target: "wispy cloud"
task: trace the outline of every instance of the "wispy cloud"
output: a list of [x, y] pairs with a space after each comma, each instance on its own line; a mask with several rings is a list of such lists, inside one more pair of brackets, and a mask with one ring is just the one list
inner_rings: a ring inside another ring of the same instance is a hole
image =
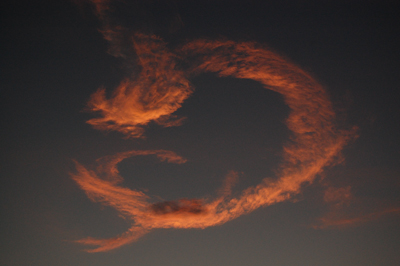
[[312, 225], [313, 228], [318, 229], [326, 229], [345, 228], [355, 226], [372, 221], [376, 220], [387, 215], [394, 214], [400, 214], [400, 207], [398, 207], [398, 203], [392, 202], [387, 202], [374, 198], [361, 198], [354, 195], [351, 190], [351, 186], [347, 186], [345, 187], [328, 187], [325, 191], [323, 199], [328, 209], [324, 215], [317, 219], [316, 223]]
[[[174, 113], [193, 91], [188, 78], [200, 73], [211, 72], [221, 77], [230, 77], [255, 80], [266, 88], [282, 94], [285, 102], [291, 110], [285, 123], [291, 132], [291, 138], [283, 148], [283, 161], [276, 171], [275, 179], [264, 179], [259, 185], [245, 189], [238, 197], [232, 197], [231, 190], [237, 176], [236, 172], [231, 172], [226, 179], [226, 183], [213, 199], [183, 199], [154, 203], [151, 198], [142, 192], [120, 186], [123, 179], [119, 174], [117, 164], [127, 157], [141, 155], [154, 155], [171, 163], [184, 163], [185, 159], [170, 151], [131, 151], [99, 159], [97, 168], [91, 170], [77, 163], [77, 170], [72, 177], [91, 200], [113, 207], [126, 217], [132, 220], [132, 226], [129, 231], [115, 238], [99, 240], [89, 238], [77, 241], [84, 244], [99, 246], [89, 252], [107, 251], [136, 240], [154, 228], [204, 228], [222, 224], [261, 207], [288, 200], [300, 192], [303, 184], [312, 183], [325, 167], [337, 162], [338, 157], [345, 144], [352, 138], [354, 131], [338, 130], [335, 125], [335, 114], [326, 91], [306, 72], [257, 43], [222, 40], [198, 40], [190, 41], [173, 50], [169, 50], [163, 40], [156, 36], [139, 33], [130, 33], [107, 22], [107, 1], [94, 1], [99, 18], [105, 22], [104, 36], [111, 44], [113, 55], [130, 60], [125, 51], [134, 51], [135, 61], [140, 67], [140, 71], [123, 80], [110, 97], [106, 98], [105, 89], [101, 89], [92, 95], [88, 105], [91, 110], [99, 113], [100, 117], [89, 120], [88, 123], [101, 130], [114, 130], [134, 138], [143, 137], [145, 126], [151, 122], [166, 126], [177, 126], [182, 122], [182, 118], [175, 118]], [[178, 69], [178, 62], [185, 62], [189, 67]], [[130, 40], [125, 43], [119, 40]], [[125, 47], [128, 42], [131, 46]]]

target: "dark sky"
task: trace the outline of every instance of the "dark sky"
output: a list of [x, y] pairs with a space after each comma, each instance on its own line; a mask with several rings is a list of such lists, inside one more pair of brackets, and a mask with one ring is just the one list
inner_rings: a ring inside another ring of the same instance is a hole
[[[400, 27], [398, 21], [400, 6], [396, 1], [128, 1], [114, 1], [106, 19], [97, 16], [93, 6], [86, 1], [7, 1], [1, 4], [2, 47], [1, 52], [1, 169], [1, 265], [144, 265], [274, 265], [400, 265], [400, 166], [400, 111], [397, 94], [400, 82]], [[94, 169], [97, 158], [135, 150], [169, 150], [187, 159], [183, 165], [157, 161], [154, 156], [139, 156], [126, 159], [117, 166], [124, 180], [120, 186], [145, 193], [159, 204], [150, 207], [162, 212], [168, 207], [194, 212], [192, 202], [186, 206], [180, 199], [214, 199], [227, 176], [233, 170], [239, 176], [232, 193], [234, 198], [247, 188], [257, 186], [266, 177], [275, 180], [284, 155], [283, 148], [293, 137], [285, 122], [291, 111], [282, 94], [264, 88], [257, 80], [222, 77], [214, 73], [202, 73], [188, 77], [194, 91], [174, 114], [186, 118], [180, 126], [164, 127], [153, 122], [143, 126], [145, 138], [127, 138], [122, 132], [98, 130], [85, 122], [100, 115], [89, 111], [88, 101], [98, 88], [107, 88], [106, 96], [110, 98], [114, 89], [127, 77], [133, 80], [140, 71], [137, 52], [128, 45], [134, 32], [158, 36], [166, 43], [166, 50], [178, 53], [183, 45], [194, 40], [219, 40], [262, 45], [311, 75], [325, 89], [336, 114], [335, 125], [338, 131], [358, 128], [341, 151], [341, 156], [285, 200], [255, 210], [223, 224], [202, 229], [155, 229], [132, 243], [105, 252], [88, 253], [83, 250], [93, 248], [73, 241], [88, 238], [111, 238], [124, 233], [133, 223], [112, 207], [92, 202], [71, 175], [77, 173], [75, 161], [89, 169]], [[107, 25], [122, 25], [126, 31], [117, 45], [127, 47], [125, 59], [110, 55], [110, 45], [99, 31]]]

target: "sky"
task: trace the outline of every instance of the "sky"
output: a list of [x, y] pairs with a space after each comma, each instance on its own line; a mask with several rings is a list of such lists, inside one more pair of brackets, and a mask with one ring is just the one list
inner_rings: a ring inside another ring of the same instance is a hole
[[400, 265], [400, 124], [400, 109], [395, 95], [400, 83], [400, 28], [397, 23], [400, 4], [393, 1], [202, 1], [37, 0], [33, 1], [6, 1], [1, 4], [2, 35], [1, 64], [1, 165], [1, 265], [183, 265], [324, 265]]

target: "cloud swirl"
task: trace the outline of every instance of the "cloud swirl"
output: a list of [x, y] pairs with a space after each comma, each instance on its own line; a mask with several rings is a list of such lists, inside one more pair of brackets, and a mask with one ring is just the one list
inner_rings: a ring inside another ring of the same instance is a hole
[[[173, 50], [168, 49], [166, 43], [157, 36], [135, 32], [123, 37], [129, 42], [121, 42], [122, 35], [128, 32], [112, 26], [107, 19], [107, 1], [94, 1], [99, 18], [104, 22], [103, 36], [111, 43], [111, 54], [129, 60], [133, 59], [125, 51], [130, 51], [140, 68], [139, 73], [135, 73], [123, 80], [110, 97], [106, 98], [105, 89], [101, 89], [94, 93], [88, 103], [88, 107], [100, 116], [86, 121], [96, 129], [117, 131], [129, 138], [140, 138], [144, 136], [145, 126], [152, 122], [165, 126], [179, 126], [184, 118], [175, 117], [174, 113], [191, 94], [194, 89], [190, 84], [190, 78], [200, 73], [211, 72], [221, 77], [256, 80], [266, 88], [282, 94], [286, 105], [291, 109], [286, 124], [292, 135], [283, 148], [283, 161], [276, 170], [276, 179], [264, 179], [260, 184], [246, 189], [237, 197], [232, 196], [231, 189], [237, 177], [237, 173], [231, 171], [226, 178], [226, 182], [213, 199], [182, 199], [155, 203], [143, 192], [121, 186], [123, 179], [119, 174], [117, 166], [120, 161], [132, 156], [152, 155], [163, 161], [179, 164], [187, 161], [172, 151], [158, 150], [139, 151], [135, 150], [101, 158], [97, 162], [99, 167], [91, 170], [76, 162], [76, 172], [70, 175], [91, 200], [112, 207], [132, 221], [132, 226], [127, 232], [110, 239], [85, 238], [77, 242], [98, 247], [88, 252], [98, 252], [111, 250], [134, 241], [153, 229], [160, 228], [204, 228], [222, 224], [259, 208], [287, 200], [301, 192], [302, 185], [313, 182], [326, 166], [336, 163], [341, 151], [352, 135], [352, 131], [338, 130], [335, 125], [335, 113], [326, 91], [306, 72], [259, 44], [252, 42], [237, 42], [226, 40], [209, 40], [201, 39], [190, 41]], [[183, 61], [188, 67], [179, 67]], [[126, 43], [132, 46], [126, 48]]]

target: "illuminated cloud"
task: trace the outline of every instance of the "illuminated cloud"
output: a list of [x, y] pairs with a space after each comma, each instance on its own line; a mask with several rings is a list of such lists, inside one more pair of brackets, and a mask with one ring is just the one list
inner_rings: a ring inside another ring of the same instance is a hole
[[312, 227], [316, 229], [323, 229], [344, 228], [354, 226], [371, 221], [376, 220], [384, 216], [392, 214], [400, 214], [400, 209], [396, 203], [390, 202], [383, 202], [377, 199], [358, 198], [353, 195], [351, 191], [351, 186], [337, 188], [333, 187], [329, 187], [325, 191], [323, 200], [328, 206], [328, 212], [318, 219], [316, 223]]
[[[107, 1], [94, 1], [100, 19], [105, 21], [104, 37], [111, 42], [113, 55], [128, 59], [132, 58], [123, 51], [133, 50], [136, 56], [135, 61], [141, 67], [140, 71], [122, 81], [110, 98], [106, 97], [105, 90], [101, 89], [92, 95], [88, 105], [91, 110], [99, 113], [100, 117], [89, 120], [88, 123], [101, 130], [114, 130], [122, 133], [128, 137], [143, 137], [145, 126], [152, 122], [167, 126], [177, 126], [183, 121], [175, 117], [174, 113], [190, 95], [193, 91], [188, 79], [200, 73], [211, 72], [221, 77], [230, 77], [257, 81], [266, 88], [282, 94], [285, 102], [291, 110], [285, 123], [291, 132], [291, 137], [283, 148], [283, 161], [276, 171], [275, 179], [264, 179], [258, 186], [246, 188], [238, 197], [231, 196], [231, 190], [237, 178], [237, 173], [230, 172], [223, 187], [217, 192], [214, 199], [178, 199], [174, 201], [155, 202], [143, 192], [129, 189], [120, 185], [123, 180], [118, 171], [117, 164], [127, 157], [142, 155], [155, 155], [160, 159], [172, 163], [185, 163], [185, 159], [170, 151], [161, 150], [151, 151], [130, 151], [98, 159], [98, 168], [91, 170], [77, 163], [77, 171], [71, 176], [91, 200], [114, 208], [133, 223], [129, 231], [117, 237], [109, 239], [98, 239], [88, 238], [77, 241], [84, 244], [98, 246], [89, 252], [108, 251], [134, 241], [154, 228], [204, 228], [222, 224], [262, 207], [287, 200], [301, 192], [301, 187], [306, 183], [312, 183], [325, 167], [335, 163], [343, 147], [352, 136], [352, 132], [335, 129], [335, 114], [326, 91], [307, 73], [259, 44], [248, 42], [237, 42], [222, 40], [196, 40], [188, 42], [174, 51], [169, 50], [161, 39], [155, 36], [135, 33], [128, 36], [131, 41], [132, 47], [121, 46], [121, 34], [128, 34], [119, 27], [111, 27], [106, 18]], [[178, 62], [184, 62], [190, 66], [185, 69], [178, 69]]]
[[[183, 199], [158, 203], [150, 203], [149, 198], [144, 193], [119, 186], [123, 178], [118, 175], [117, 164], [129, 156], [154, 154], [160, 158], [174, 163], [182, 163], [186, 160], [171, 152], [163, 151], [131, 151], [99, 159], [97, 171], [88, 170], [81, 165], [77, 165], [77, 173], [73, 175], [74, 179], [87, 194], [90, 199], [115, 208], [133, 221], [132, 233], [127, 233], [109, 241], [104, 240], [96, 242], [92, 239], [82, 240], [80, 243], [100, 245], [95, 251], [105, 251], [135, 240], [144, 233], [156, 228], [204, 228], [224, 223], [261, 207], [288, 200], [300, 192], [303, 184], [312, 182], [324, 167], [334, 162], [351, 134], [335, 129], [334, 121], [335, 115], [328, 97], [324, 89], [306, 73], [268, 50], [253, 43], [238, 43], [227, 41], [196, 40], [188, 43], [179, 49], [180, 56], [192, 57], [194, 62], [188, 74], [207, 72], [213, 72], [220, 76], [229, 76], [256, 80], [266, 87], [282, 94], [291, 111], [286, 121], [287, 126], [292, 132], [291, 140], [284, 146], [284, 160], [278, 169], [275, 181], [265, 179], [259, 185], [245, 189], [239, 197], [230, 197], [230, 190], [235, 178], [232, 173], [227, 178], [227, 182], [219, 196], [214, 200], [196, 199]], [[188, 94], [185, 86], [181, 88], [184, 92], [180, 93], [177, 86], [170, 90], [166, 89], [161, 93], [157, 93], [157, 86], [151, 86], [152, 82], [158, 84], [157, 79], [145, 80], [148, 75], [140, 76], [138, 84], [133, 84], [136, 90], [153, 96], [151, 102], [156, 101], [156, 107], [151, 103], [144, 101], [135, 94], [126, 95], [125, 89], [117, 88], [112, 99], [104, 99], [104, 91], [95, 93], [96, 102], [93, 97], [89, 104], [99, 106], [111, 104], [101, 110], [114, 110], [113, 115], [104, 114], [103, 118], [97, 119], [96, 128], [118, 130], [130, 136], [139, 136], [138, 127], [158, 118], [161, 112], [164, 116], [170, 116]], [[165, 52], [165, 45], [156, 38], [143, 38], [149, 41], [157, 43], [161, 46], [160, 50], [154, 49], [156, 54]], [[174, 91], [179, 97], [167, 97], [164, 92]], [[154, 66], [156, 72], [158, 67], [167, 68], [163, 62]], [[147, 111], [138, 112], [137, 104], [144, 110], [151, 110], [149, 116]], [[173, 68], [162, 72], [166, 75], [175, 71]], [[127, 126], [119, 122], [121, 118], [131, 124]], [[106, 127], [112, 120], [114, 128]], [[100, 126], [103, 121], [107, 122], [104, 127]], [[152, 57], [162, 59], [163, 55]], [[144, 84], [150, 84], [146, 87], [140, 87]], [[168, 80], [163, 75], [162, 80]]]
[[167, 50], [163, 41], [155, 36], [148, 36], [141, 34], [135, 34], [133, 37], [133, 45], [138, 57], [139, 64], [142, 67], [139, 75], [134, 78], [126, 78], [115, 90], [111, 98], [107, 99], [105, 95], [105, 89], [100, 89], [92, 95], [88, 105], [91, 111], [100, 113], [101, 117], [92, 119], [87, 122], [97, 129], [104, 130], [116, 130], [132, 138], [142, 137], [144, 131], [143, 127], [149, 123], [154, 122], [167, 127], [180, 125], [184, 118], [176, 118], [173, 114], [189, 96], [193, 91], [188, 80], [185, 77], [184, 72], [176, 69], [176, 56]]
[[352, 198], [351, 187], [349, 186], [345, 187], [337, 188], [334, 187], [330, 187], [325, 191], [324, 196], [324, 201], [328, 203], [332, 204], [336, 206], [341, 206], [350, 202]]
[[349, 211], [344, 208], [334, 208], [330, 210], [327, 214], [322, 217], [318, 219], [318, 223], [312, 226], [313, 228], [318, 229], [326, 229], [343, 228], [360, 225], [360, 224], [376, 220], [382, 217], [390, 214], [394, 214], [399, 215], [400, 213], [400, 207], [386, 207], [376, 211], [364, 213], [357, 212], [349, 213]]

